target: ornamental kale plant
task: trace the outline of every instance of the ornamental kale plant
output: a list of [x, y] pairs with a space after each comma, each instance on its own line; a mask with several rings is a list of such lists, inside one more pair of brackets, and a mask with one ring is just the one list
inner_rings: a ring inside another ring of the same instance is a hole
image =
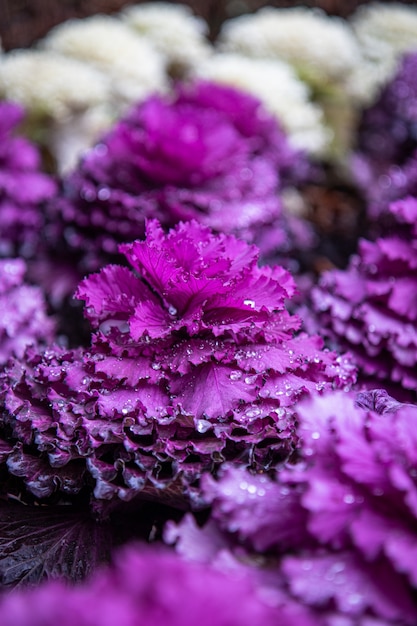
[[[205, 82], [191, 84], [180, 84], [170, 96], [153, 96], [140, 103], [109, 132], [98, 145], [87, 153], [77, 169], [64, 179], [61, 197], [50, 205], [49, 241], [51, 246], [67, 247], [80, 258], [81, 272], [96, 270], [105, 262], [120, 260], [117, 245], [143, 237], [145, 218], [158, 218], [166, 229], [183, 220], [195, 219], [219, 232], [232, 233], [258, 245], [266, 255], [281, 245], [283, 253], [290, 248], [291, 226], [284, 226], [279, 193], [285, 185], [304, 179], [309, 168], [305, 155], [292, 149], [276, 120], [262, 108], [260, 101], [250, 95], [228, 87]], [[302, 232], [300, 246], [310, 239], [308, 233]], [[299, 235], [294, 227], [294, 238]]]
[[64, 493], [68, 497], [94, 488], [94, 506], [101, 510], [105, 501], [129, 500], [139, 495], [175, 506], [198, 508], [205, 505], [197, 484], [203, 472], [213, 472], [225, 460], [260, 469], [278, 466], [296, 447], [294, 404], [304, 395], [353, 383], [354, 369], [346, 358], [322, 349], [322, 338], [299, 333], [300, 320], [286, 311], [284, 302], [294, 294], [294, 281], [282, 267], [257, 267], [257, 249], [231, 236], [215, 234], [195, 222], [181, 223], [166, 235], [156, 220], [147, 223], [146, 241], [136, 241], [121, 248], [132, 268], [110, 265], [83, 280], [76, 295], [86, 303], [85, 312], [94, 329], [92, 345], [88, 350], [48, 350], [43, 356], [32, 350], [24, 363], [15, 361], [3, 376], [3, 428], [13, 449], [4, 456], [10, 474], [21, 479], [29, 493], [43, 501]]
[[369, 217], [378, 219], [381, 213], [386, 212], [391, 202], [417, 193], [417, 110], [416, 106], [417, 90], [417, 52], [405, 55], [394, 78], [384, 87], [377, 102], [364, 112], [358, 131], [358, 147], [353, 163], [353, 173], [364, 192], [369, 204], [368, 209]]
[[54, 195], [56, 188], [54, 181], [48, 176], [40, 171], [40, 156], [36, 147], [26, 139], [13, 135], [14, 131], [24, 117], [23, 109], [17, 104], [6, 102], [0, 102], [0, 257], [8, 257], [19, 255], [30, 257], [36, 252], [44, 219], [43, 214], [43, 205]]
[[397, 223], [390, 235], [382, 237], [373, 242], [362, 240], [359, 245], [358, 255], [353, 257], [347, 270], [331, 270], [323, 275], [318, 285], [312, 292], [312, 303], [318, 317], [318, 322], [337, 345], [351, 351], [359, 368], [359, 380], [370, 386], [380, 385], [382, 380], [391, 393], [399, 395], [411, 389], [414, 399], [417, 382], [416, 366], [417, 362], [417, 302], [416, 298], [417, 288], [416, 270], [417, 266], [417, 198], [407, 198], [390, 205], [390, 213]]
[[2, 259], [0, 263], [0, 365], [4, 365], [11, 355], [22, 357], [27, 346], [35, 344], [48, 343], [52, 342], [54, 338], [55, 326], [53, 319], [47, 316], [46, 304], [43, 292], [39, 287], [27, 285], [24, 280], [26, 265], [22, 259]]
[[[169, 542], [177, 540], [177, 550], [190, 559], [216, 563], [240, 560], [253, 564], [260, 588], [282, 592], [312, 611], [321, 625], [346, 624], [353, 626], [375, 623], [394, 626], [417, 623], [417, 605], [415, 593], [417, 585], [417, 570], [415, 556], [417, 442], [415, 432], [417, 406], [401, 405], [382, 414], [355, 406], [355, 396], [340, 392], [321, 395], [315, 394], [298, 405], [299, 432], [302, 444], [299, 461], [276, 473], [274, 479], [265, 475], [254, 475], [241, 468], [224, 466], [219, 480], [206, 475], [203, 480], [203, 491], [212, 504], [212, 516], [205, 528], [199, 530], [188, 517], [175, 529], [171, 523], [165, 536]], [[378, 391], [366, 398], [370, 403], [372, 395], [379, 397]], [[262, 562], [269, 564], [263, 569]]]

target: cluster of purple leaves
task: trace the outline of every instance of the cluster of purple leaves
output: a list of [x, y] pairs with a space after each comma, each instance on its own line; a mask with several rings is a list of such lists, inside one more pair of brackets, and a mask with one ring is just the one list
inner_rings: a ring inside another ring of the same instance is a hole
[[41, 161], [39, 151], [34, 145], [24, 138], [19, 136], [14, 136], [13, 132], [22, 120], [24, 116], [22, 108], [17, 104], [0, 101], [0, 257], [7, 257], [19, 255], [26, 257], [32, 257], [39, 247], [40, 233], [44, 223], [44, 219], [42, 210], [47, 200], [53, 197], [56, 192], [56, 184], [50, 177], [40, 171]]
[[177, 551], [188, 558], [202, 562], [230, 564], [243, 561], [252, 564], [260, 589], [285, 593], [291, 601], [299, 601], [324, 626], [377, 624], [381, 626], [415, 624], [417, 619], [415, 592], [417, 577], [415, 532], [417, 517], [417, 444], [416, 433], [417, 407], [396, 402], [383, 391], [362, 393], [355, 404], [355, 397], [341, 392], [312, 397], [297, 406], [303, 446], [299, 462], [277, 473], [274, 480], [264, 475], [253, 475], [242, 468], [224, 467], [220, 480], [205, 476], [203, 490], [212, 503], [212, 516], [205, 528], [199, 529], [189, 516], [177, 527], [171, 524], [167, 529], [166, 538], [170, 543], [177, 540]]
[[78, 288], [77, 297], [86, 301], [86, 313], [95, 331], [90, 349], [51, 349], [42, 354], [31, 350], [24, 361], [14, 361], [2, 375], [3, 428], [12, 433], [15, 443], [7, 456], [8, 472], [22, 479], [27, 490], [38, 498], [50, 498], [56, 491], [71, 496], [93, 482], [96, 500], [130, 499], [139, 494], [178, 505], [184, 498], [195, 507], [202, 506], [198, 480], [203, 472], [212, 471], [225, 459], [260, 468], [275, 466], [289, 456], [297, 445], [293, 406], [302, 395], [352, 384], [356, 373], [348, 359], [322, 349], [322, 338], [299, 333], [300, 320], [286, 311], [285, 302], [294, 292], [294, 281], [284, 268], [257, 267], [257, 249], [229, 235], [215, 235], [195, 222], [183, 223], [165, 235], [158, 222], [148, 222], [146, 239], [121, 247], [133, 269], [113, 264], [86, 278]]
[[0, 601], [0, 620], [3, 626], [54, 626], [58, 623], [64, 626], [104, 626], [110, 624], [121, 626], [137, 626], [148, 624], [159, 626], [193, 626], [198, 623], [202, 626], [252, 626], [256, 624], [271, 626], [277, 623], [277, 619], [282, 618], [288, 626], [301, 626], [296, 619], [296, 611], [269, 605], [258, 593], [249, 574], [242, 571], [226, 574], [216, 569], [185, 561], [164, 551], [131, 547], [119, 553], [113, 567], [101, 571], [82, 586], [68, 588], [63, 583], [53, 582], [39, 589], [20, 594], [12, 594]]
[[354, 256], [346, 270], [332, 270], [325, 273], [311, 293], [312, 303], [323, 333], [327, 333], [338, 346], [351, 351], [359, 368], [359, 380], [370, 386], [380, 385], [382, 381], [392, 392], [401, 393], [403, 389], [415, 392], [417, 384], [417, 296], [417, 231], [416, 227], [417, 213], [417, 199], [407, 198], [391, 204], [390, 209], [395, 225], [390, 234], [373, 241], [360, 240], [358, 254]]
[[53, 319], [47, 316], [46, 304], [43, 292], [39, 287], [27, 285], [24, 281], [26, 270], [26, 265], [24, 261], [19, 259], [6, 259], [0, 260], [0, 364], [4, 365], [12, 355], [22, 357], [27, 346], [36, 344], [49, 343], [54, 338], [55, 326]]
[[[127, 510], [138, 527], [136, 537], [153, 534], [153, 521], [144, 522], [149, 500], [173, 518], [192, 508], [201, 521], [211, 508], [209, 521], [201, 530], [188, 515], [179, 526], [167, 525], [165, 538], [186, 556], [202, 561], [204, 567], [183, 562], [171, 555], [125, 550], [115, 565], [74, 590], [58, 582], [22, 596], [9, 596], [0, 605], [0, 623], [10, 626], [56, 623], [129, 626], [147, 621], [161, 624], [214, 623], [218, 626], [283, 623], [293, 626], [411, 626], [417, 621], [415, 549], [417, 448], [413, 427], [417, 409], [377, 392], [360, 394], [354, 402], [347, 392], [355, 380], [355, 368], [348, 358], [323, 349], [323, 339], [301, 332], [301, 320], [287, 311], [286, 304], [295, 294], [294, 281], [283, 267], [258, 267], [257, 243], [263, 257], [309, 243], [306, 229], [283, 215], [279, 194], [287, 184], [298, 184], [309, 175], [305, 157], [290, 148], [282, 131], [256, 100], [233, 89], [202, 83], [178, 86], [174, 98], [152, 97], [135, 107], [83, 160], [49, 205], [46, 235], [60, 265], [39, 254], [38, 241], [44, 222], [41, 207], [56, 192], [52, 180], [39, 172], [39, 155], [29, 143], [10, 134], [22, 114], [14, 105], [0, 105], [0, 254], [37, 256], [31, 276], [50, 284], [52, 297], [62, 301], [79, 271], [95, 271], [111, 259], [126, 265], [109, 265], [81, 281], [76, 294], [94, 331], [89, 347], [69, 349], [52, 345], [55, 325], [47, 318], [41, 289], [22, 284], [25, 267], [21, 259], [0, 262], [0, 358], [8, 363], [0, 374], [0, 581], [4, 587], [37, 582], [46, 576], [80, 580], [107, 557]], [[416, 390], [416, 199], [408, 198], [391, 206], [397, 228], [373, 243], [364, 240], [347, 270], [327, 272], [312, 296], [319, 319], [335, 346], [352, 350], [364, 380]], [[359, 158], [371, 183], [370, 215], [385, 209], [387, 200], [415, 191], [414, 56], [409, 56], [378, 104], [363, 117]], [[50, 344], [40, 351], [38, 341]]]
[[371, 219], [377, 219], [386, 212], [391, 202], [409, 195], [417, 195], [417, 53], [408, 53], [403, 59], [393, 80], [384, 87], [377, 102], [364, 112], [358, 132], [358, 147], [353, 162], [353, 172], [368, 201], [368, 214]]
[[166, 229], [181, 221], [195, 219], [219, 232], [231, 233], [259, 246], [263, 255], [274, 253], [279, 247], [283, 257], [291, 246], [290, 239], [301, 247], [312, 245], [311, 231], [295, 217], [284, 220], [279, 193], [286, 184], [303, 181], [311, 170], [305, 155], [291, 148], [285, 135], [274, 118], [265, 111], [258, 100], [249, 95], [229, 87], [203, 82], [178, 86], [173, 96], [152, 96], [132, 109], [83, 159], [78, 168], [64, 179], [62, 193], [50, 206], [49, 243], [78, 255], [81, 271], [96, 271], [106, 262], [119, 261], [118, 244], [143, 237], [145, 218], [157, 218]]

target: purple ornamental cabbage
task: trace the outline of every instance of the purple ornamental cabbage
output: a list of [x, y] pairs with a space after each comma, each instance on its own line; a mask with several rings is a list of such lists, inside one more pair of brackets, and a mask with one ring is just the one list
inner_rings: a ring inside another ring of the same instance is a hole
[[13, 132], [23, 118], [23, 110], [19, 105], [7, 102], [0, 102], [0, 256], [5, 257], [19, 255], [26, 257], [32, 256], [37, 248], [44, 221], [44, 204], [56, 193], [56, 186], [53, 180], [45, 174], [40, 172], [40, 156], [36, 147], [27, 140], [21, 137], [14, 137]]
[[394, 79], [383, 89], [377, 102], [364, 112], [358, 132], [358, 143], [357, 152], [353, 161], [353, 172], [369, 203], [368, 212], [370, 217], [376, 219], [388, 209], [390, 202], [411, 195], [417, 195], [417, 52], [405, 55]]
[[380, 386], [381, 382], [395, 394], [411, 389], [415, 397], [417, 385], [417, 228], [417, 198], [406, 198], [391, 205], [390, 210], [396, 221], [396, 226], [390, 234], [373, 242], [361, 240], [358, 255], [352, 258], [347, 270], [331, 270], [323, 275], [318, 286], [312, 292], [312, 302], [320, 324], [339, 346], [350, 351], [359, 367], [360, 380], [370, 386]]
[[[276, 473], [274, 480], [264, 475], [254, 475], [241, 468], [224, 466], [219, 480], [206, 475], [203, 480], [203, 491], [212, 504], [211, 521], [200, 531], [187, 518], [175, 529], [171, 524], [165, 538], [170, 542], [177, 540], [177, 550], [188, 558], [217, 563], [228, 555], [229, 562], [236, 558], [254, 565], [260, 587], [280, 590], [314, 612], [323, 625], [345, 624], [352, 626], [371, 624], [398, 626], [417, 623], [417, 551], [415, 533], [417, 518], [417, 443], [416, 432], [417, 406], [404, 405], [382, 415], [355, 406], [355, 397], [339, 392], [322, 396], [316, 394], [298, 405], [299, 432], [301, 437], [301, 457], [298, 463]], [[268, 555], [267, 570], [259, 568], [262, 556]], [[204, 541], [205, 554], [198, 548]]]
[[7, 596], [0, 601], [0, 623], [4, 626], [70, 626], [105, 626], [116, 624], [120, 626], [196, 626], [251, 626], [258, 624], [264, 626], [275, 626], [282, 618], [287, 626], [315, 626], [312, 622], [299, 622], [290, 610], [273, 606], [259, 595], [249, 574], [240, 570], [226, 574], [210, 567], [184, 561], [174, 554], [156, 549], [149, 549], [129, 546], [119, 553], [113, 566], [99, 572], [82, 586], [69, 587], [58, 581], [53, 581], [36, 589]]
[[27, 489], [38, 498], [48, 498], [58, 491], [72, 495], [95, 480], [94, 497], [99, 500], [130, 499], [139, 494], [176, 505], [197, 507], [202, 504], [198, 481], [203, 472], [212, 471], [225, 460], [261, 468], [280, 464], [297, 446], [293, 406], [300, 397], [334, 387], [344, 387], [354, 381], [354, 370], [347, 359], [322, 349], [322, 338], [299, 333], [300, 320], [286, 311], [284, 302], [294, 294], [294, 281], [283, 268], [257, 267], [257, 249], [228, 235], [215, 235], [195, 222], [182, 223], [165, 235], [157, 221], [147, 223], [147, 240], [121, 246], [132, 269], [113, 264], [83, 280], [76, 295], [87, 303], [85, 311], [94, 329], [92, 347], [87, 351], [49, 350], [43, 357], [32, 350], [25, 363], [14, 362], [3, 377], [3, 422], [16, 443], [7, 458], [8, 472], [23, 479]]
[[4, 365], [13, 354], [21, 359], [28, 345], [53, 342], [55, 327], [53, 319], [47, 316], [44, 295], [39, 287], [30, 286], [23, 281], [26, 270], [26, 263], [21, 259], [2, 259], [0, 263], [0, 365]]
[[[118, 260], [118, 244], [143, 237], [145, 218], [158, 218], [165, 229], [181, 221], [195, 219], [219, 232], [232, 233], [259, 246], [265, 255], [280, 246], [283, 252], [287, 251], [289, 234], [284, 226], [279, 192], [286, 184], [304, 179], [309, 168], [305, 156], [293, 150], [273, 117], [266, 113], [256, 98], [232, 88], [204, 82], [178, 86], [174, 95], [151, 97], [138, 105], [108, 133], [98, 145], [87, 153], [77, 169], [64, 179], [61, 199], [51, 204], [50, 238], [52, 247], [58, 238], [71, 250], [81, 256], [81, 270], [96, 271], [105, 262]], [[311, 239], [305, 228], [301, 233], [293, 232], [303, 245]]]

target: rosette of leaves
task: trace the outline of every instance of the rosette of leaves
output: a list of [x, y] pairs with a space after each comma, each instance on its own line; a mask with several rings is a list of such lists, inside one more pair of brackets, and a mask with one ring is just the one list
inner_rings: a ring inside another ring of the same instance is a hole
[[196, 82], [192, 84], [180, 84], [170, 96], [154, 95], [136, 106], [85, 156], [76, 170], [65, 178], [60, 199], [50, 205], [49, 244], [64, 246], [78, 256], [82, 272], [96, 270], [105, 262], [120, 260], [117, 245], [143, 236], [145, 218], [158, 218], [165, 227], [171, 227], [180, 221], [195, 219], [220, 232], [232, 233], [256, 244], [267, 253], [279, 246], [288, 249], [288, 234], [283, 221], [279, 192], [288, 182], [304, 179], [309, 168], [305, 155], [291, 148], [276, 120], [262, 108], [260, 101], [246, 93], [228, 87], [206, 82]]
[[[319, 624], [348, 624], [352, 626], [375, 623], [394, 626], [417, 623], [417, 572], [415, 553], [417, 440], [415, 434], [416, 406], [399, 404], [380, 413], [359, 408], [354, 395], [338, 392], [320, 396], [314, 395], [297, 406], [301, 447], [299, 461], [276, 473], [273, 479], [265, 475], [254, 475], [241, 468], [224, 466], [219, 480], [206, 476], [203, 481], [203, 491], [212, 504], [211, 519], [201, 530], [188, 515], [177, 527], [167, 527], [166, 539], [171, 543], [176, 539], [178, 551], [189, 558], [209, 563], [243, 560], [252, 565], [260, 589], [288, 594], [290, 603], [296, 601], [315, 615]], [[368, 392], [367, 403], [383, 398], [380, 391]]]
[[0, 264], [0, 365], [4, 365], [11, 355], [22, 357], [27, 346], [35, 344], [49, 343], [54, 340], [55, 324], [53, 319], [47, 315], [45, 298], [42, 291], [39, 287], [27, 285], [24, 280], [26, 269], [26, 263], [21, 259], [1, 259]]
[[158, 222], [148, 222], [146, 240], [123, 245], [122, 250], [132, 268], [110, 265], [82, 281], [76, 296], [86, 302], [86, 314], [94, 329], [93, 343], [88, 350], [50, 350], [42, 356], [32, 351], [25, 363], [15, 362], [3, 376], [3, 426], [12, 450], [4, 457], [10, 474], [21, 479], [29, 492], [39, 499], [49, 499], [64, 492], [69, 498], [83, 490], [94, 490], [95, 507], [99, 501], [129, 500], [135, 497], [150, 498], [179, 507], [198, 508], [204, 504], [198, 485], [200, 476], [227, 460], [257, 469], [278, 466], [296, 447], [294, 405], [301, 396], [335, 386], [344, 387], [354, 380], [354, 371], [348, 360], [322, 349], [322, 339], [299, 332], [300, 320], [286, 311], [284, 302], [294, 294], [294, 281], [283, 268], [257, 267], [257, 249], [231, 236], [215, 235], [195, 222], [182, 223], [165, 236]]
[[0, 257], [8, 257], [18, 255], [29, 257], [33, 255], [37, 249], [44, 220], [43, 213], [44, 205], [54, 194], [56, 190], [56, 184], [50, 177], [40, 171], [40, 155], [35, 145], [22, 137], [15, 136], [14, 132], [23, 119], [24, 115], [23, 109], [18, 105], [10, 102], [0, 102]]
[[404, 56], [394, 77], [384, 88], [375, 104], [364, 111], [358, 131], [358, 146], [353, 162], [353, 172], [369, 203], [368, 214], [371, 219], [378, 219], [381, 213], [386, 213], [391, 202], [417, 193], [417, 111], [415, 103], [417, 96], [417, 53], [409, 53]]
[[392, 393], [401, 394], [411, 390], [414, 398], [417, 381], [416, 369], [417, 359], [417, 309], [416, 302], [417, 232], [416, 228], [417, 202], [416, 198], [406, 198], [391, 205], [390, 212], [397, 225], [389, 235], [380, 238], [373, 242], [366, 240], [360, 241], [358, 254], [354, 256], [346, 270], [330, 270], [323, 275], [317, 287], [312, 290], [312, 303], [318, 318], [318, 322], [336, 344], [351, 352], [359, 368], [359, 379], [374, 387], [377, 381], [383, 381]]

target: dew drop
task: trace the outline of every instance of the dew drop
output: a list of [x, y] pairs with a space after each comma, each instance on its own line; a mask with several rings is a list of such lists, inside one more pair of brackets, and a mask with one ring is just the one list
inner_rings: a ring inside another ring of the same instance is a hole
[[255, 308], [255, 301], [250, 299], [246, 299], [245, 301], [244, 299], [244, 303], [247, 307], [248, 306], [253, 309]]
[[50, 369], [49, 372], [49, 379], [55, 379], [60, 378], [61, 374], [63, 374], [64, 369], [58, 369], [54, 368], [56, 369]]
[[210, 429], [212, 425], [211, 424], [208, 420], [201, 419], [197, 421], [196, 427], [198, 432], [202, 434], [206, 432]]
[[210, 199], [209, 206], [210, 210], [214, 212], [219, 211], [223, 208], [223, 202], [219, 199], [215, 198], [211, 200]]
[[249, 168], [242, 168], [242, 169], [240, 172], [241, 179], [247, 181], [251, 180], [253, 176], [253, 173], [251, 169]]
[[20, 270], [19, 265], [15, 263], [6, 262], [3, 266], [3, 271], [9, 274], [14, 275], [18, 274]]
[[242, 376], [242, 372], [238, 370], [237, 370], [230, 372], [229, 378], [233, 381], [235, 381], [240, 380], [240, 379]]
[[105, 187], [101, 187], [98, 191], [97, 195], [98, 199], [104, 201], [109, 199], [111, 194], [109, 188]]
[[349, 595], [347, 599], [349, 604], [352, 605], [357, 605], [362, 602], [363, 597], [361, 594], [357, 593], [352, 593], [354, 594]]
[[168, 309], [168, 313], [172, 316], [175, 316], [177, 314], [177, 310], [174, 306], [170, 305]]
[[95, 190], [86, 188], [88, 189], [85, 189], [81, 190], [80, 194], [81, 198], [87, 201], [88, 202], [92, 202], [96, 199], [97, 195]]
[[379, 185], [384, 189], [388, 189], [391, 185], [391, 178], [388, 176], [384, 174], [380, 176], [378, 180]]
[[332, 570], [336, 573], [339, 573], [345, 570], [345, 564], [342, 562], [338, 562], [340, 563], [336, 563], [332, 566]]
[[102, 143], [98, 143], [94, 148], [94, 152], [97, 156], [101, 157], [106, 155], [108, 151], [108, 147], [104, 144]]
[[312, 439], [317, 440], [320, 438], [320, 433], [316, 431], [311, 434]]
[[355, 501], [355, 497], [352, 495], [354, 494], [347, 494], [343, 497], [343, 501], [347, 504], [353, 504]]
[[113, 329], [117, 328], [121, 333], [125, 334], [129, 332], [129, 325], [126, 321], [120, 320], [115, 320], [109, 319], [111, 320], [106, 320], [100, 324], [99, 329], [104, 335], [108, 335]]

